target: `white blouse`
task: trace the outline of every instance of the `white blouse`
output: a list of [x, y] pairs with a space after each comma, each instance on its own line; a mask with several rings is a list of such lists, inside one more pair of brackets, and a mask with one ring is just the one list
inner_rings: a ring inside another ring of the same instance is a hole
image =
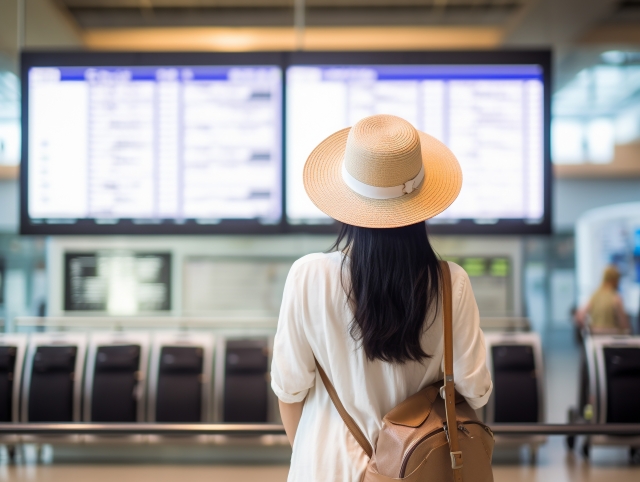
[[[395, 364], [379, 361], [367, 361], [364, 351], [348, 332], [352, 316], [341, 281], [342, 252], [309, 254], [295, 262], [287, 278], [274, 345], [270, 384], [278, 398], [287, 404], [306, 400], [295, 438], [288, 482], [359, 482], [369, 459], [346, 427], [332, 403], [316, 371], [314, 355], [332, 382], [343, 404], [375, 448], [383, 416], [398, 404], [424, 387], [443, 378], [443, 333], [441, 308], [430, 328], [423, 334], [422, 347], [432, 357], [421, 362]], [[479, 325], [479, 313], [467, 273], [455, 263], [449, 263], [452, 277], [454, 354], [454, 377], [457, 391], [464, 396], [474, 409], [485, 405], [493, 388], [486, 362], [484, 337]]]

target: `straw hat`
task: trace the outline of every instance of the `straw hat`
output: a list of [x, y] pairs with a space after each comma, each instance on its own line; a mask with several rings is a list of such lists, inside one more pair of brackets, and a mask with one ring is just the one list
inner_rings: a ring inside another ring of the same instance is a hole
[[393, 115], [374, 115], [361, 120], [352, 127], [341, 130], [333, 134], [319, 144], [310, 155], [305, 164], [303, 177], [305, 189], [315, 205], [332, 218], [351, 225], [373, 228], [395, 228], [417, 223], [433, 217], [445, 210], [458, 196], [462, 183], [462, 172], [456, 157], [445, 145], [433, 137], [417, 130], [407, 121]]

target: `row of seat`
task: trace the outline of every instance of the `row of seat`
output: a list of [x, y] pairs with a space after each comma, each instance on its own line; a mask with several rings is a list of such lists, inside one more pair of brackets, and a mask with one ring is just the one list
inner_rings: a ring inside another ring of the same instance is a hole
[[270, 392], [268, 378], [270, 336], [249, 338], [214, 336], [211, 332], [140, 333], [124, 331], [111, 333], [90, 333], [56, 332], [0, 335], [0, 422], [70, 422], [75, 421], [98, 422], [263, 422], [270, 421]]
[[[30, 335], [10, 334], [0, 335], [0, 421], [47, 422], [83, 421], [104, 422], [261, 422], [274, 421], [269, 408], [272, 400], [268, 382], [270, 336], [247, 338], [216, 336], [210, 332], [140, 333], [123, 331], [111, 333], [96, 332], [89, 334], [65, 332], [34, 333]], [[495, 333], [486, 335], [488, 360], [494, 381], [494, 393], [485, 413], [488, 423], [536, 423], [544, 420], [541, 346], [535, 333]]]

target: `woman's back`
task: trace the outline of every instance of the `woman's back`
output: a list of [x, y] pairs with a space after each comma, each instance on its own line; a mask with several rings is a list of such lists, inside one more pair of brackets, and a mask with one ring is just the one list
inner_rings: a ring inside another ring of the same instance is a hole
[[590, 327], [597, 329], [616, 329], [620, 328], [620, 323], [618, 319], [618, 310], [617, 306], [618, 300], [618, 296], [615, 290], [607, 286], [603, 286], [595, 292], [590, 302], [589, 310], [590, 320]]
[[[305, 400], [304, 411], [296, 434], [289, 481], [357, 481], [367, 465], [367, 457], [347, 429], [331, 402], [316, 373], [314, 355], [327, 373], [345, 407], [375, 447], [383, 416], [395, 406], [424, 387], [442, 378], [442, 353], [443, 349], [442, 308], [438, 309], [435, 319], [432, 312], [426, 316], [434, 321], [422, 335], [421, 346], [431, 358], [401, 364], [368, 360], [361, 343], [349, 334], [353, 316], [342, 281], [342, 262], [345, 255], [339, 252], [306, 256], [295, 263], [287, 280], [275, 343], [272, 370], [272, 388], [284, 403], [293, 403]], [[456, 388], [474, 408], [484, 405], [491, 391], [491, 380], [485, 365], [485, 348], [483, 335], [479, 328], [479, 315], [468, 277], [459, 266], [450, 263], [452, 276], [454, 348], [454, 369], [456, 376]]]

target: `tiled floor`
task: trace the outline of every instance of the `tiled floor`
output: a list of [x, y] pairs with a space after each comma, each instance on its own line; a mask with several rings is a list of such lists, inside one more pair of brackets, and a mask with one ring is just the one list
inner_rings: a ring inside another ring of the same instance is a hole
[[[132, 451], [127, 447], [119, 447], [123, 450], [116, 459], [118, 463], [99, 462], [90, 464], [86, 460], [68, 464], [69, 458], [62, 455], [62, 448], [53, 458], [55, 463], [36, 466], [31, 464], [12, 466], [0, 465], [0, 481], [25, 482], [29, 481], [48, 482], [238, 482], [286, 482], [287, 465], [264, 465], [264, 461], [277, 459], [283, 461], [287, 459], [287, 452], [281, 447], [272, 447], [260, 455], [258, 450], [252, 450], [254, 462], [261, 460], [263, 465], [248, 465], [237, 458], [237, 454], [242, 452], [232, 448], [227, 453], [222, 445], [216, 449], [193, 446], [181, 449], [159, 446], [155, 448], [147, 446], [144, 462], [133, 463], [145, 451], [139, 448], [135, 457], [124, 457]], [[497, 453], [494, 469], [495, 482], [640, 482], [640, 466], [632, 466], [628, 464], [627, 450], [623, 448], [597, 447], [592, 450], [591, 460], [587, 461], [577, 454], [567, 453], [562, 437], [552, 437], [540, 450], [537, 464], [533, 466], [518, 462], [514, 454]], [[577, 384], [577, 350], [570, 342], [570, 337], [556, 337], [546, 347], [546, 388], [547, 421], [558, 423], [565, 422], [568, 407], [575, 403]], [[183, 464], [155, 463], [149, 459], [149, 454], [155, 455], [156, 461], [175, 461]], [[206, 459], [211, 463], [203, 463], [203, 457], [196, 452], [204, 450], [209, 455]], [[233, 465], [223, 465], [224, 460], [228, 463], [234, 455], [238, 461]], [[103, 449], [98, 451], [99, 456], [106, 454]], [[94, 455], [92, 460], [101, 460]], [[213, 452], [218, 454], [214, 461]], [[132, 463], [122, 463], [126, 459]]]
[[19, 482], [33, 481], [46, 482], [198, 482], [286, 482], [287, 466], [264, 466], [242, 467], [188, 465], [184, 466], [146, 465], [113, 465], [56, 465], [37, 467], [26, 466], [13, 468], [3, 468], [0, 472], [0, 480], [4, 481]]
[[[182, 482], [286, 482], [287, 466], [243, 466], [189, 465], [58, 465], [5, 467], [0, 468], [0, 481], [23, 482], [31, 481], [46, 482]], [[542, 463], [536, 467], [516, 465], [498, 465], [494, 468], [495, 482], [635, 482], [640, 481], [640, 467], [628, 467], [623, 457], [617, 460], [615, 455], [606, 460], [589, 464], [569, 459], [551, 463]]]

